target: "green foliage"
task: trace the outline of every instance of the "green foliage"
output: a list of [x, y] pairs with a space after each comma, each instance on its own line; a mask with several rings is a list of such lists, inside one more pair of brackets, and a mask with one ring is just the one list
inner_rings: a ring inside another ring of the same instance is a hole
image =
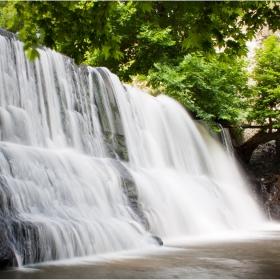
[[18, 19], [16, 15], [17, 13], [14, 5], [15, 3], [16, 2], [8, 1], [0, 1], [0, 27], [4, 29], [10, 30], [10, 31], [15, 33], [20, 29], [22, 28], [22, 24]]
[[280, 39], [276, 35], [272, 35], [264, 41], [262, 46], [256, 51], [256, 65], [253, 72], [253, 78], [256, 83], [253, 94], [250, 98], [251, 105], [252, 107], [248, 119], [262, 125], [269, 125], [275, 128], [280, 128]]
[[[94, 66], [105, 66], [118, 75], [124, 80], [129, 81], [134, 74], [147, 75], [148, 71], [163, 59], [176, 62], [177, 58], [181, 58], [189, 53], [200, 51], [208, 58], [214, 57], [217, 48], [223, 51], [219, 58], [227, 62], [231, 56], [243, 56], [246, 52], [246, 41], [251, 38], [260, 27], [267, 25], [274, 30], [280, 27], [279, 17], [280, 13], [279, 5], [274, 2], [255, 1], [127, 1], [18, 1], [13, 3], [16, 8], [17, 14], [13, 19], [22, 40], [24, 40], [26, 49], [35, 49], [38, 43], [57, 50], [75, 59], [78, 64], [83, 61], [89, 62]], [[24, 24], [19, 27], [18, 22]]]
[[34, 61], [38, 56], [39, 58], [39, 53], [37, 49], [29, 48], [27, 51], [27, 57], [32, 61]]
[[118, 3], [112, 2], [78, 1], [80, 2], [68, 1], [31, 1], [25, 2], [21, 1], [17, 1], [15, 5], [17, 12], [17, 17], [25, 24], [19, 31], [19, 38], [25, 42], [25, 49], [35, 49], [40, 43], [46, 46], [57, 50], [69, 56], [74, 58], [77, 63], [81, 63], [84, 59], [85, 53], [98, 48], [105, 58], [109, 56], [118, 60], [122, 55], [119, 49], [119, 38], [114, 35], [112, 31], [112, 26], [110, 22], [111, 15]]
[[235, 124], [239, 121], [243, 120], [246, 116], [247, 108], [247, 104], [245, 96], [249, 94], [250, 90], [247, 83], [248, 79], [247, 73], [244, 69], [244, 63], [240, 60], [232, 61], [231, 65], [224, 64], [217, 58], [213, 58], [210, 62], [201, 55], [189, 54], [176, 66], [165, 63], [159, 63], [155, 65], [156, 69], [150, 71], [149, 81], [153, 88], [158, 89], [158, 93], [162, 92], [176, 99], [191, 111], [196, 113], [197, 117], [201, 118], [211, 124], [214, 121], [224, 121]]

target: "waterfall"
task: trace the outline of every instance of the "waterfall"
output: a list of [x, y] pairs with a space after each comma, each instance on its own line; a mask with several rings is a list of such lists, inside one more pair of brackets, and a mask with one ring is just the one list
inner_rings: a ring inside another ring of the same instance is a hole
[[233, 146], [230, 133], [228, 128], [224, 128], [222, 125], [218, 124], [218, 126], [221, 130], [221, 136], [223, 144], [226, 150], [229, 155], [229, 156], [233, 157], [234, 153], [233, 150]]
[[251, 198], [237, 169], [218, 142], [203, 128], [198, 129], [183, 107], [171, 98], [163, 95], [155, 98], [134, 88], [121, 84], [117, 77], [104, 68], [78, 67], [68, 58], [46, 48], [39, 49], [40, 57], [32, 63], [26, 59], [21, 42], [6, 36], [0, 36], [0, 227], [2, 234], [0, 238], [0, 261], [15, 265], [27, 264], [143, 247], [157, 244], [153, 234], [163, 238], [209, 234], [223, 230], [244, 229], [259, 225], [263, 218], [256, 204]]

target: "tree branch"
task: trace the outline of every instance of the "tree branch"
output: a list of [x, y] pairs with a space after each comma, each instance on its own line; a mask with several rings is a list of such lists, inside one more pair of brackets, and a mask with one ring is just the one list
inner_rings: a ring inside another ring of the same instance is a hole
[[[271, 127], [270, 125], [240, 125], [239, 127], [246, 129], [267, 129]], [[233, 128], [236, 126], [232, 125], [222, 124], [220, 125], [224, 128]]]

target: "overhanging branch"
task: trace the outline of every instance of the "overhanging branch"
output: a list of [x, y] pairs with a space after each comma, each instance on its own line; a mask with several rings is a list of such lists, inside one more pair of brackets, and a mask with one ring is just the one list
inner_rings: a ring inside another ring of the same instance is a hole
[[[272, 127], [269, 125], [240, 125], [239, 127], [246, 129], [268, 129]], [[236, 126], [232, 125], [222, 124], [220, 125], [224, 128], [233, 128]]]

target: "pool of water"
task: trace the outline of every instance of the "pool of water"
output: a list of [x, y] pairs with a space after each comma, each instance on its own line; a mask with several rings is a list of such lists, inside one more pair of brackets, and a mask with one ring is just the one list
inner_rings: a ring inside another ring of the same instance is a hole
[[121, 252], [62, 261], [58, 261], [27, 266], [15, 269], [5, 269], [0, 272], [0, 278], [10, 279], [13, 278], [19, 279], [66, 278], [70, 279], [93, 278], [105, 279], [120, 278], [125, 279], [129, 278], [150, 279], [155, 278], [159, 279], [168, 278], [280, 278], [280, 230], [267, 231], [269, 230], [246, 233], [236, 233], [230, 236], [213, 236], [210, 238], [201, 238], [165, 240], [165, 245], [161, 247], [149, 247], [142, 250]]

